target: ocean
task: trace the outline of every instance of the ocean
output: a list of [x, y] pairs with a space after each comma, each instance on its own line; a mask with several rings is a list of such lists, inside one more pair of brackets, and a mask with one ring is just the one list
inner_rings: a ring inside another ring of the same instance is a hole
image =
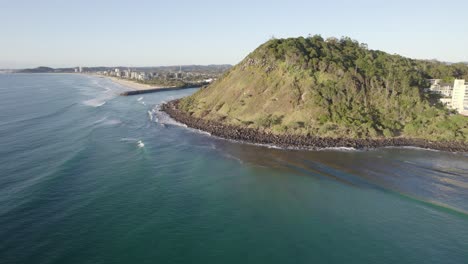
[[69, 74], [0, 74], [0, 263], [292, 263], [468, 263], [468, 155], [411, 148], [388, 148], [366, 151], [347, 149], [327, 149], [318, 151], [285, 150], [264, 146], [248, 145], [220, 139], [178, 124], [159, 111], [158, 106], [163, 102], [189, 95], [197, 90], [190, 89], [126, 97], [118, 96], [125, 88], [104, 78]]

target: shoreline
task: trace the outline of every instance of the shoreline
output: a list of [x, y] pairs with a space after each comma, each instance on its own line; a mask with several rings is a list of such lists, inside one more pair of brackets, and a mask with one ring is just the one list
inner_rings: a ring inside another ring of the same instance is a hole
[[126, 88], [130, 91], [139, 91], [152, 90], [170, 88], [174, 88], [170, 86], [169, 87], [163, 86], [156, 86], [140, 83], [130, 80], [122, 79], [112, 76], [101, 75], [93, 73], [83, 73], [63, 72], [31, 73], [16, 73], [12, 72], [15, 74], [64, 74], [77, 75], [77, 74], [85, 76], [90, 76], [107, 79], [122, 86]]
[[171, 118], [192, 128], [207, 132], [216, 137], [248, 143], [267, 145], [271, 145], [287, 149], [289, 148], [315, 150], [329, 148], [342, 148], [367, 149], [372, 149], [386, 147], [413, 147], [452, 152], [461, 152], [468, 153], [468, 143], [449, 141], [442, 142], [440, 141], [431, 141], [423, 139], [399, 138], [365, 139], [335, 138], [328, 138], [311, 136], [287, 134], [283, 135], [274, 134], [256, 129], [223, 124], [219, 122], [193, 117], [178, 108], [179, 100], [174, 100], [161, 105], [161, 111], [167, 113]]
[[107, 78], [114, 82], [126, 87], [130, 88], [134, 90], [142, 90], [155, 89], [162, 88], [164, 87], [153, 86], [139, 83], [128, 80], [121, 79], [114, 77], [104, 76], [104, 78]]
[[138, 95], [147, 93], [151, 93], [168, 91], [186, 89], [204, 86], [202, 85], [190, 84], [186, 84], [182, 86], [158, 86], [140, 83], [131, 80], [123, 79], [111, 76], [107, 76], [95, 74], [90, 75], [101, 78], [106, 78], [124, 87], [128, 88], [128, 90], [119, 94], [122, 96], [127, 96]]
[[154, 86], [140, 83], [129, 80], [121, 79], [112, 76], [108, 76], [93, 74], [93, 76], [101, 77], [102, 78], [106, 78], [114, 82], [132, 90], [137, 91], [153, 90], [167, 88], [171, 88], [173, 87]]

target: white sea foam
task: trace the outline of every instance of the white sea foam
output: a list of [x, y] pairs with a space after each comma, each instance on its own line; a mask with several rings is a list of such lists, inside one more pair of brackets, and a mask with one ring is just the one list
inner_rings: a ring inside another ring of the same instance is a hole
[[347, 151], [345, 152], [352, 151], [359, 151], [358, 149], [350, 147], [325, 147], [327, 148], [322, 148], [318, 150], [325, 150], [342, 151]]
[[143, 100], [144, 97], [141, 97], [136, 100], [139, 101]]
[[104, 100], [97, 98], [93, 98], [95, 99], [91, 99], [89, 100], [83, 101], [83, 104], [94, 107], [98, 107], [103, 106], [106, 102], [107, 101], [102, 101]]
[[121, 138], [120, 141], [123, 142], [135, 142], [139, 139], [133, 138]]
[[185, 124], [184, 127], [188, 128], [190, 130], [195, 133], [209, 136], [212, 136], [211, 133], [201, 130], [188, 127]]
[[167, 125], [173, 125], [178, 126], [187, 127], [186, 125], [178, 122], [173, 119], [168, 115], [160, 110], [160, 105], [156, 105], [151, 112], [152, 114], [152, 116], [155, 121], [156, 122], [164, 126]]
[[361, 150], [353, 148], [347, 147], [331, 147], [325, 148], [305, 147], [307, 148], [300, 147], [296, 147], [292, 146], [284, 147], [271, 144], [265, 144], [255, 143], [238, 140], [228, 139], [212, 135], [211, 133], [201, 130], [188, 127], [188, 126], [173, 119], [163, 111], [160, 111], [160, 105], [156, 105], [151, 112], [153, 113], [152, 116], [159, 118], [159, 123], [164, 126], [167, 125], [172, 125], [181, 126], [187, 128], [193, 132], [213, 137], [218, 139], [225, 140], [235, 143], [241, 144], [245, 144], [257, 146], [264, 147], [272, 149], [297, 150], [313, 150], [324, 151], [328, 150], [335, 151], [359, 151]]
[[400, 149], [408, 149], [421, 150], [437, 152], [442, 152], [439, 150], [427, 148], [423, 148], [414, 146], [387, 146], [383, 148], [391, 148], [395, 149], [393, 148]]
[[95, 121], [94, 123], [93, 121], [93, 125], [99, 124], [103, 122], [108, 118], [106, 117], [102, 117], [104, 118], [100, 118], [100, 119]]
[[99, 107], [103, 105], [108, 101], [116, 97], [119, 93], [121, 89], [119, 89], [111, 82], [109, 85], [109, 81], [106, 79], [97, 78], [93, 76], [88, 76], [92, 79], [87, 85], [79, 86], [78, 88], [83, 95], [95, 97], [82, 102], [82, 103], [89, 106], [95, 107]]
[[122, 123], [121, 120], [117, 119], [109, 119], [108, 117], [104, 117], [100, 119], [94, 122], [93, 121], [93, 125], [114, 125]]
[[107, 120], [102, 124], [107, 125], [115, 125], [123, 123], [118, 119], [109, 119], [111, 120]]
[[143, 148], [145, 145], [142, 140], [141, 140], [134, 138], [121, 138], [120, 141], [123, 142], [129, 142], [135, 144], [135, 142], [138, 148]]

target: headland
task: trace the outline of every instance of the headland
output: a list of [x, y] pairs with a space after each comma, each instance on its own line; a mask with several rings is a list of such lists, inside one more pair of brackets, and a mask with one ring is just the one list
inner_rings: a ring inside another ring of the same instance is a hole
[[172, 108], [180, 111], [176, 117], [175, 110], [171, 115], [189, 126], [196, 127], [222, 137], [260, 143], [299, 147], [345, 147], [368, 148], [387, 146], [412, 146], [452, 151], [466, 151], [468, 143], [468, 117], [461, 115], [440, 100], [440, 95], [432, 92], [429, 88], [434, 79], [456, 80], [460, 85], [453, 89], [453, 94], [461, 94], [453, 105], [462, 101], [465, 88], [463, 79], [468, 80], [468, 66], [459, 64], [450, 65], [438, 62], [412, 59], [375, 50], [370, 50], [366, 45], [346, 37], [339, 39], [333, 38], [325, 39], [318, 35], [305, 38], [272, 39], [261, 45], [238, 64], [231, 68], [211, 84], [174, 104]]
[[192, 128], [207, 132], [214, 136], [226, 139], [255, 144], [271, 145], [283, 148], [314, 150], [328, 148], [343, 148], [366, 149], [372, 149], [384, 147], [414, 147], [452, 152], [468, 152], [468, 144], [456, 141], [432, 141], [423, 139], [399, 137], [374, 139], [364, 139], [321, 137], [312, 135], [276, 134], [260, 129], [230, 125], [215, 121], [195, 117], [186, 112], [179, 107], [180, 100], [174, 100], [162, 105], [161, 110], [168, 114], [171, 118]]

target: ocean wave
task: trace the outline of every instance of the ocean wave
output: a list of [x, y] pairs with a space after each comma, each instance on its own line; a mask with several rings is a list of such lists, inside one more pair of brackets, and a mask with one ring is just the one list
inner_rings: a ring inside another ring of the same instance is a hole
[[94, 125], [99, 124], [105, 121], [106, 119], [107, 121], [107, 117], [102, 117], [104, 118], [101, 118], [97, 120], [92, 123]]
[[109, 81], [110, 80], [100, 78], [92, 77], [90, 84], [84, 86], [80, 86], [79, 89], [84, 95], [89, 96], [94, 96], [94, 98], [83, 101], [82, 103], [89, 106], [95, 107], [99, 107], [103, 105], [108, 101], [118, 96], [121, 91], [120, 87], [115, 86], [114, 83]]
[[387, 146], [382, 148], [399, 149], [408, 149], [419, 150], [430, 151], [437, 152], [441, 152], [441, 150], [437, 150], [428, 148], [425, 148], [413, 146]]
[[321, 148], [317, 150], [322, 151], [330, 150], [335, 151], [341, 151], [346, 152], [363, 151], [355, 148], [349, 147], [327, 147], [325, 148]]
[[121, 120], [117, 119], [110, 119], [106, 121], [102, 124], [107, 125], [114, 125], [121, 124], [122, 122]]
[[92, 123], [93, 126], [110, 126], [120, 124], [123, 122], [120, 119], [110, 118], [106, 116], [106, 117], [101, 118], [97, 120]]
[[74, 103], [69, 105], [68, 105], [61, 108], [56, 111], [52, 112], [48, 114], [26, 118], [19, 120], [15, 120], [7, 122], [0, 123], [1, 126], [24, 123], [32, 121], [35, 121], [52, 117], [60, 115], [65, 113], [70, 109], [78, 103]]
[[132, 143], [136, 143], [136, 144], [138, 148], [142, 148], [146, 145], [144, 143], [141, 139], [135, 138], [131, 138], [132, 137], [128, 138], [122, 138], [118, 141], [123, 142]]
[[95, 107], [99, 107], [104, 105], [105, 103], [106, 105], [106, 101], [101, 100], [103, 99], [96, 98], [94, 99], [92, 99], [84, 101], [82, 103], [89, 106]]
[[125, 137], [127, 138], [122, 138], [118, 141], [125, 142], [134, 142], [138, 141], [138, 139], [129, 137], [130, 138]]
[[160, 105], [156, 105], [151, 111], [148, 111], [149, 117], [150, 115], [150, 120], [160, 124], [164, 126], [167, 125], [171, 125], [180, 126], [188, 128], [185, 124], [178, 122], [172, 118], [164, 112], [160, 110]]
[[153, 115], [151, 111], [146, 112], [148, 113], [150, 120], [151, 121], [153, 121]]

